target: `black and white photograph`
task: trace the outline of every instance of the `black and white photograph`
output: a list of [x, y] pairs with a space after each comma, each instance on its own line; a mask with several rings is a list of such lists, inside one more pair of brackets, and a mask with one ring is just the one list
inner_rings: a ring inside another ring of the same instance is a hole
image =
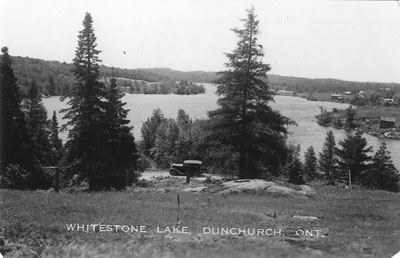
[[400, 258], [400, 1], [396, 0], [99, 0], [0, 0], [0, 258], [36, 257], [103, 258], [242, 258], [341, 258]]

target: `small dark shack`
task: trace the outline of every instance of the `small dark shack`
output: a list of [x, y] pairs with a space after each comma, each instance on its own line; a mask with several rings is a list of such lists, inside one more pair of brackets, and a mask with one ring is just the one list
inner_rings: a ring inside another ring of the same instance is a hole
[[380, 116], [379, 123], [379, 129], [394, 128], [395, 128], [396, 120], [395, 122], [395, 117], [390, 117]]

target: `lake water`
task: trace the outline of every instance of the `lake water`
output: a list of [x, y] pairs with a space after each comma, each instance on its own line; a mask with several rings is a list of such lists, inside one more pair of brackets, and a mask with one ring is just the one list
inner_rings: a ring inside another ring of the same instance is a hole
[[[207, 115], [207, 111], [217, 108], [216, 102], [218, 97], [215, 93], [215, 86], [208, 84], [204, 84], [206, 90], [206, 94], [192, 95], [156, 95], [126, 94], [122, 100], [128, 104], [125, 107], [129, 109], [128, 118], [134, 127], [133, 132], [138, 141], [140, 138], [140, 129], [143, 122], [145, 122], [155, 108], [159, 107], [167, 118], [176, 118], [179, 109], [183, 109], [189, 114], [192, 119], [199, 118], [205, 118]], [[344, 104], [327, 102], [309, 101], [301, 98], [286, 96], [274, 96], [275, 102], [270, 104], [284, 115], [296, 121], [297, 125], [290, 127], [291, 134], [289, 141], [295, 145], [300, 144], [303, 152], [311, 145], [317, 153], [321, 151], [328, 130], [333, 130], [335, 137], [337, 143], [346, 138], [348, 133], [344, 130], [340, 130], [319, 126], [315, 121], [315, 116], [320, 112], [318, 107], [322, 106], [326, 109], [338, 108], [343, 109], [349, 105]], [[48, 112], [50, 117], [55, 109], [60, 124], [64, 122], [60, 122], [62, 116], [57, 112], [61, 109], [67, 107], [66, 101], [60, 102], [59, 97], [43, 98], [43, 102]], [[388, 150], [391, 151], [392, 157], [396, 167], [400, 169], [400, 140], [394, 140], [386, 139]], [[384, 140], [364, 134], [364, 136], [375, 152], [378, 149], [380, 144]], [[66, 132], [60, 134], [61, 138], [66, 139]]]

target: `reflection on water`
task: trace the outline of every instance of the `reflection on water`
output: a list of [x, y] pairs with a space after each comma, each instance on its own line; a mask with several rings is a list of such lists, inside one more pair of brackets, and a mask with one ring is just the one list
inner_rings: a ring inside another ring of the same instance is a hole
[[[217, 98], [214, 86], [205, 84], [206, 94], [184, 96], [180, 95], [144, 95], [128, 94], [124, 96], [123, 101], [127, 103], [125, 107], [129, 109], [128, 118], [134, 127], [133, 132], [136, 139], [140, 139], [140, 129], [142, 124], [151, 114], [153, 109], [159, 107], [167, 118], [176, 118], [179, 109], [184, 109], [193, 119], [198, 118], [205, 118], [207, 115], [207, 111], [215, 109]], [[303, 152], [312, 145], [317, 153], [321, 151], [326, 135], [327, 130], [333, 130], [335, 137], [337, 143], [347, 137], [347, 132], [343, 130], [338, 130], [320, 126], [315, 121], [315, 117], [319, 112], [319, 106], [322, 106], [328, 110], [335, 108], [347, 108], [346, 104], [333, 103], [327, 102], [316, 102], [310, 101], [300, 98], [285, 96], [275, 96], [275, 103], [270, 104], [276, 109], [286, 116], [296, 121], [297, 125], [290, 128], [292, 134], [288, 140], [295, 145], [300, 144]], [[392, 154], [392, 158], [397, 168], [400, 168], [400, 141], [396, 140], [386, 139], [388, 149]], [[66, 102], [60, 102], [58, 97], [52, 97], [43, 99], [44, 104], [47, 109], [50, 117], [54, 110], [58, 111], [63, 108], [67, 108]], [[364, 134], [364, 136], [376, 152], [382, 140], [381, 139]], [[63, 132], [60, 136], [65, 140], [67, 134]], [[58, 114], [59, 124], [62, 116]]]

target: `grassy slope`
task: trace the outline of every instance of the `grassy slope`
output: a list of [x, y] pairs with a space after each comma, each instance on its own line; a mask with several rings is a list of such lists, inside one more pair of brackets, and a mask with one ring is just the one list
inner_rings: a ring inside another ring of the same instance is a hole
[[[318, 194], [312, 199], [260, 194], [242, 194], [228, 195], [180, 193], [181, 205], [180, 219], [183, 226], [189, 226], [194, 236], [178, 235], [173, 240], [162, 234], [151, 234], [144, 236], [137, 234], [68, 232], [65, 228], [65, 223], [94, 223], [163, 226], [176, 225], [177, 217], [176, 193], [142, 192], [124, 192], [59, 194], [42, 192], [29, 192], [1, 190], [0, 220], [6, 242], [5, 249], [12, 247], [5, 257], [34, 256], [41, 253], [43, 257], [241, 257], [390, 257], [400, 250], [400, 209], [399, 194], [378, 191], [346, 190], [338, 187], [315, 186]], [[306, 241], [263, 236], [257, 237], [209, 237], [199, 234], [204, 226], [215, 227], [231, 227], [270, 228], [275, 225], [280, 228], [292, 227], [297, 228], [328, 228], [327, 237]], [[292, 215], [312, 215], [320, 217], [318, 222], [296, 221], [291, 218]], [[278, 218], [272, 217], [275, 212]]]

